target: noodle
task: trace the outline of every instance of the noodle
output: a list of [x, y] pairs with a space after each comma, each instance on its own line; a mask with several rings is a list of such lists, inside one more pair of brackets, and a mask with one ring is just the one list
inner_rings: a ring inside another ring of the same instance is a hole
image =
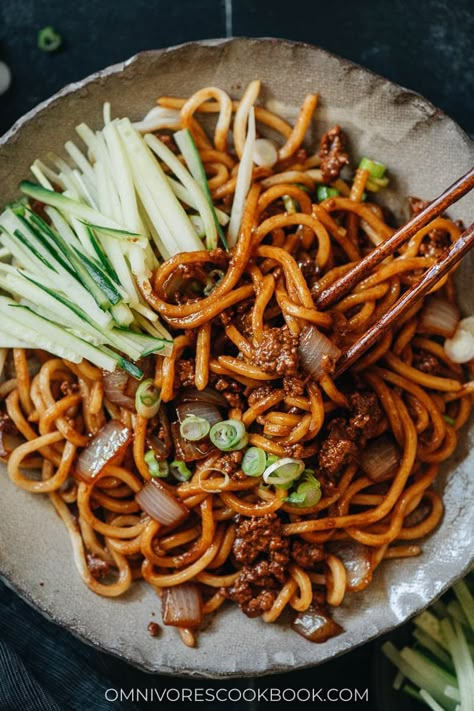
[[[430, 534], [443, 517], [443, 500], [434, 488], [440, 464], [455, 451], [459, 430], [470, 416], [474, 388], [461, 365], [452, 363], [439, 336], [423, 327], [422, 306], [416, 306], [339, 380], [333, 379], [335, 358], [326, 343], [342, 353], [373, 325], [439, 256], [433, 250], [441, 234], [448, 244], [458, 240], [461, 229], [445, 216], [432, 221], [326, 313], [315, 307], [316, 297], [380, 242], [394, 234], [380, 207], [372, 203], [370, 170], [357, 168], [352, 181], [334, 174], [328, 185], [337, 192], [317, 201], [314, 190], [326, 181], [325, 153], [307, 155], [304, 145], [317, 105], [317, 93], [306, 96], [294, 126], [256, 104], [262, 83], [251, 81], [239, 102], [217, 87], [205, 87], [189, 98], [161, 97], [157, 104], [180, 111], [181, 126], [190, 130], [199, 151], [214, 204], [221, 216], [229, 213], [247, 138], [247, 120], [253, 106], [259, 129], [270, 128], [279, 139], [278, 160], [272, 167], [254, 167], [236, 246], [227, 252], [220, 248], [178, 254], [159, 264], [150, 277], [137, 284], [144, 300], [173, 330], [174, 343], [171, 354], [146, 356], [146, 367], [161, 392], [161, 408], [151, 418], [135, 412], [126, 399], [114, 399], [106, 374], [85, 360], [78, 364], [41, 352], [0, 349], [0, 434], [10, 426], [14, 443], [2, 435], [0, 448], [12, 483], [32, 493], [47, 494], [70, 536], [74, 560], [82, 580], [95, 594], [119, 597], [140, 577], [159, 591], [190, 584], [199, 594], [202, 613], [212, 613], [230, 598], [246, 613], [272, 623], [286, 610], [330, 616], [327, 606], [340, 607], [348, 593], [367, 586], [381, 560], [418, 556], [422, 547], [411, 542]], [[77, 463], [110, 421], [130, 434], [125, 446], [105, 462], [97, 476], [85, 477]], [[183, 436], [183, 421], [203, 411], [213, 427], [219, 421], [230, 420], [246, 432], [238, 446], [220, 449], [208, 428], [197, 441]], [[139, 496], [155, 479], [184, 515], [173, 524], [161, 523], [141, 506]], [[377, 477], [364, 463], [364, 453], [386, 440], [397, 454], [397, 466]], [[275, 483], [268, 472], [281, 472], [279, 459], [302, 463], [296, 479]], [[364, 550], [367, 577], [354, 583], [346, 555]], [[318, 366], [311, 365], [316, 345], [305, 354], [302, 344], [308, 334], [319, 334], [325, 344]], [[248, 447], [258, 448], [265, 468], [255, 474], [243, 468]], [[436, 285], [437, 296], [452, 304], [456, 301], [451, 277]], [[196, 629], [186, 622], [179, 630], [185, 645], [196, 645]], [[201, 122], [214, 119], [211, 141]], [[31, 370], [32, 357], [40, 366]]]

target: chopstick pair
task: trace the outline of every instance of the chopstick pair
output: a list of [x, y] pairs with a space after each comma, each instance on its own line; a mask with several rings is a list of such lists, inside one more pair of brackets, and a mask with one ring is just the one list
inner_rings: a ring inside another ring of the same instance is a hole
[[[380, 244], [338, 280], [322, 291], [316, 300], [317, 308], [324, 309], [332, 305], [368, 276], [375, 267], [387, 257], [393, 254], [396, 250], [430, 222], [471, 190], [474, 186], [474, 167], [449, 187], [388, 239]], [[437, 262], [427, 270], [418, 282], [405, 292], [391, 308], [357, 340], [353, 343], [337, 362], [335, 377], [341, 374], [357, 360], [387, 332], [394, 322], [409, 311], [413, 305], [430, 292], [435, 285], [461, 260], [474, 245], [474, 223], [472, 223], [449, 249], [442, 254]]]

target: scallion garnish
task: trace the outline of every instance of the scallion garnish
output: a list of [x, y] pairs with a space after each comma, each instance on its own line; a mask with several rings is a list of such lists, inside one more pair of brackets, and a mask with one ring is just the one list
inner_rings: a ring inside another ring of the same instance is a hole
[[267, 459], [266, 463], [267, 467], [268, 467], [276, 462], [280, 459], [277, 455], [273, 454], [267, 454]]
[[299, 206], [297, 202], [294, 198], [289, 195], [283, 195], [282, 198], [285, 210], [289, 214], [293, 214], [299, 211]]
[[144, 456], [144, 460], [148, 467], [150, 473], [152, 477], [162, 478], [166, 478], [169, 473], [169, 467], [167, 461], [157, 461], [154, 451], [150, 449], [146, 452]]
[[248, 438], [244, 424], [240, 420], [230, 419], [214, 424], [210, 431], [210, 438], [212, 443], [218, 448], [223, 451], [231, 451], [243, 449], [248, 442]]
[[246, 476], [257, 477], [262, 475], [267, 466], [267, 457], [266, 453], [263, 449], [256, 447], [250, 447], [245, 453], [242, 462], [242, 471]]
[[304, 460], [288, 457], [284, 457], [279, 459], [266, 468], [263, 474], [263, 478], [265, 483], [273, 485], [279, 488], [283, 488], [287, 489], [301, 474], [305, 468]]
[[445, 422], [451, 426], [454, 426], [455, 424], [455, 419], [447, 415], [443, 415], [443, 418]]
[[192, 476], [192, 472], [187, 466], [185, 462], [180, 460], [173, 460], [170, 465], [170, 470], [172, 475], [179, 481], [188, 481]]
[[43, 28], [38, 32], [37, 43], [40, 50], [47, 52], [53, 52], [60, 48], [62, 44], [63, 40], [61, 35], [55, 31], [52, 26], [48, 26]]
[[339, 189], [324, 185], [319, 185], [317, 189], [317, 199], [319, 203], [331, 197], [335, 197], [340, 194]]
[[154, 384], [153, 379], [145, 379], [138, 387], [135, 398], [135, 405], [138, 415], [143, 417], [149, 419], [155, 416], [159, 409], [161, 401], [161, 394], [159, 389]]
[[223, 278], [225, 274], [223, 270], [217, 269], [213, 269], [208, 273], [203, 291], [205, 296], [209, 296]]
[[320, 483], [314, 476], [312, 470], [305, 470], [301, 480], [296, 489], [284, 500], [295, 506], [306, 507], [313, 506], [319, 502], [322, 496]]
[[180, 433], [183, 438], [189, 441], [198, 441], [206, 437], [210, 429], [210, 423], [204, 418], [189, 414], [185, 418], [180, 425]]
[[371, 159], [367, 157], [363, 157], [359, 164], [359, 168], [364, 169], [368, 171], [371, 178], [379, 179], [384, 177], [386, 170], [386, 166], [380, 162]]

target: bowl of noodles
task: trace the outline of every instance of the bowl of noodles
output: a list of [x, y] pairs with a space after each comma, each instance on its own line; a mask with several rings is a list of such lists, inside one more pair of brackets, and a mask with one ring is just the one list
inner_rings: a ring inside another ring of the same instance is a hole
[[82, 639], [149, 671], [200, 676], [258, 675], [318, 664], [386, 632], [427, 606], [471, 565], [473, 544], [470, 436], [472, 334], [469, 316], [473, 311], [469, 259], [340, 378], [333, 377], [339, 356], [416, 281], [473, 218], [473, 201], [466, 198], [421, 232], [328, 311], [315, 307], [319, 293], [472, 165], [474, 149], [459, 127], [423, 98], [317, 48], [285, 41], [237, 39], [197, 43], [144, 53], [67, 88], [20, 120], [0, 142], [1, 203], [0, 234], [1, 427], [0, 573], [21, 596]]

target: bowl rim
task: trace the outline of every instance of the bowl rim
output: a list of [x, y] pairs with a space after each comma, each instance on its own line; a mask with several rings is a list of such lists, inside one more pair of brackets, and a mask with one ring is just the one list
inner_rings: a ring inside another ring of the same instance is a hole
[[[331, 58], [336, 58], [343, 68], [355, 68], [390, 86], [395, 95], [403, 97], [406, 102], [417, 101], [430, 112], [429, 116], [448, 120], [460, 139], [469, 145], [473, 143], [472, 139], [457, 123], [454, 119], [419, 93], [390, 80], [358, 63], [346, 59], [317, 45], [305, 42], [272, 37], [244, 37], [215, 38], [191, 41], [157, 49], [149, 49], [138, 52], [127, 59], [108, 66], [74, 82], [69, 83], [22, 115], [0, 138], [0, 148], [11, 142], [19, 139], [23, 127], [51, 106], [65, 97], [85, 88], [96, 80], [119, 74], [127, 68], [148, 57], [156, 57], [188, 48], [197, 47], [217, 47], [239, 43], [259, 44], [270, 43], [316, 50]], [[466, 574], [474, 562], [474, 550], [471, 559], [466, 562], [461, 571], [442, 586], [435, 598], [413, 610], [410, 615], [399, 621], [392, 621], [370, 634], [365, 639], [352, 642], [348, 648], [342, 648], [326, 659], [319, 661], [312, 660], [306, 664], [299, 662], [293, 668], [287, 663], [251, 673], [234, 671], [228, 672], [204, 672], [188, 669], [178, 672], [169, 668], [158, 668], [155, 664], [131, 660], [127, 654], [115, 649], [111, 649], [100, 642], [84, 635], [71, 623], [63, 622], [36, 600], [30, 591], [22, 588], [3, 571], [0, 558], [0, 579], [23, 600], [47, 619], [98, 651], [111, 655], [142, 671], [181, 678], [203, 678], [214, 679], [259, 677], [288, 672], [294, 669], [311, 668], [349, 652], [380, 637], [405, 624], [448, 590], [455, 581]]]

